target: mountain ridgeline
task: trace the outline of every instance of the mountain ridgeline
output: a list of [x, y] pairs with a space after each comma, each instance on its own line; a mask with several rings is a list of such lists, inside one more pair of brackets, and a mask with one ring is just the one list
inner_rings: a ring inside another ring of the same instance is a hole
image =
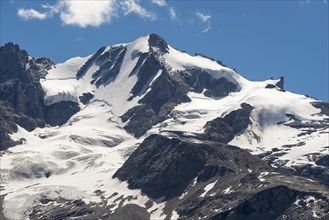
[[253, 82], [246, 79], [219, 61], [200, 54], [193, 56], [172, 47], [159, 35], [150, 34], [141, 37], [132, 42], [103, 47], [87, 57], [75, 57], [57, 65], [47, 58], [33, 58], [16, 44], [8, 43], [0, 48], [1, 65], [0, 74], [0, 147], [1, 171], [0, 218], [7, 219], [211, 219], [329, 219], [329, 103], [302, 95], [291, 93], [284, 86], [284, 78]]
[[1, 131], [0, 136], [2, 140], [0, 146], [0, 150], [4, 150], [18, 143], [10, 139], [8, 134], [17, 131], [17, 124], [29, 131], [31, 131], [37, 127], [43, 127], [47, 124], [54, 126], [55, 125], [62, 125], [75, 113], [80, 110], [76, 103], [67, 102], [63, 102], [49, 106], [44, 105], [44, 99], [45, 93], [40, 83], [40, 79], [44, 78], [47, 74], [47, 70], [49, 70], [54, 63], [49, 58], [31, 58], [26, 51], [20, 49], [19, 46], [9, 42], [0, 48], [1, 66], [0, 99], [0, 127]]

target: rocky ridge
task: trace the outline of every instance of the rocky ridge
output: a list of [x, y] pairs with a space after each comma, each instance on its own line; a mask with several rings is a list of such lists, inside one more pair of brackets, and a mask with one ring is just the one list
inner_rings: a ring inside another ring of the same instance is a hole
[[80, 110], [77, 104], [70, 102], [62, 102], [47, 107], [44, 102], [45, 93], [40, 83], [41, 79], [45, 78], [48, 72], [47, 72], [54, 64], [49, 58], [36, 58], [30, 57], [26, 51], [19, 48], [19, 46], [9, 42], [0, 48], [1, 63], [0, 104], [0, 130], [1, 128], [0, 136], [2, 140], [0, 146], [0, 150], [4, 150], [20, 142], [14, 142], [9, 138], [8, 134], [18, 131], [16, 124], [24, 128], [29, 131], [31, 131], [37, 127], [43, 127], [47, 124], [54, 126], [63, 124], [74, 114]]
[[[191, 56], [173, 48], [159, 35], [152, 34], [142, 37], [131, 43], [100, 48], [96, 53], [84, 58], [73, 58], [62, 64], [55, 64], [45, 58], [33, 58], [16, 45], [9, 43], [1, 47], [0, 118], [0, 145], [2, 165], [1, 170], [1, 217], [27, 216], [31, 219], [69, 218], [90, 219], [261, 219], [299, 219], [329, 218], [328, 149], [326, 135], [328, 131], [328, 103], [291, 93], [284, 88], [284, 78], [267, 80], [263, 82], [250, 82], [219, 62], [202, 55]], [[24, 201], [23, 206], [18, 205], [18, 199]]]

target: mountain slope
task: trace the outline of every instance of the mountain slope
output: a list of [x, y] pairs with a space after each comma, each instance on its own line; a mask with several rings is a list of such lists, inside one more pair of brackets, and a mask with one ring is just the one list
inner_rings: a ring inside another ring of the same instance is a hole
[[[201, 55], [193, 56], [173, 48], [162, 38], [155, 34], [149, 34], [129, 43], [103, 47], [90, 56], [73, 58], [61, 64], [54, 65], [50, 60], [33, 58], [11, 43], [1, 47], [0, 119], [1, 155], [1, 192], [3, 215], [9, 219], [40, 219], [77, 217], [81, 219], [120, 219], [128, 217], [146, 219], [195, 219], [199, 218], [220, 219], [268, 219], [301, 218], [328, 217], [329, 197], [329, 127], [329, 104], [303, 95], [295, 94], [285, 90], [283, 78], [258, 82], [249, 81], [220, 62]], [[13, 80], [25, 89], [10, 94], [7, 85], [14, 85]], [[14, 102], [12, 97], [27, 97], [26, 102]], [[29, 96], [31, 83], [36, 89], [33, 96]], [[28, 128], [37, 119], [40, 123]], [[38, 115], [33, 115], [35, 109], [40, 109]]]

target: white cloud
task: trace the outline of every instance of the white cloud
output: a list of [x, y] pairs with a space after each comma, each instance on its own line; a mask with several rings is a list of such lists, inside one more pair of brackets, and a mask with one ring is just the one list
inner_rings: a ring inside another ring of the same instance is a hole
[[197, 13], [195, 14], [202, 22], [206, 22], [210, 20], [211, 18], [211, 16], [209, 15], [203, 14], [199, 12], [195, 12]]
[[124, 10], [124, 15], [127, 15], [131, 13], [134, 13], [138, 15], [143, 18], [148, 18], [152, 20], [154, 20], [156, 19], [156, 15], [151, 12], [148, 11], [140, 5], [134, 0], [126, 0], [122, 2], [121, 3], [123, 12]]
[[48, 4], [41, 4], [41, 7], [46, 10], [47, 16], [48, 18], [52, 18], [55, 14], [57, 14], [61, 12], [62, 9], [63, 11], [63, 5], [65, 5], [61, 2], [57, 3], [59, 4], [51, 5], [47, 3]]
[[139, 4], [139, 0], [98, 0], [100, 1], [92, 0], [57, 0], [57, 3], [53, 5], [47, 4], [40, 4], [44, 12], [37, 11], [33, 9], [19, 9], [17, 15], [26, 20], [35, 19], [39, 19], [39, 20], [52, 18], [58, 14], [61, 20], [64, 25], [69, 25], [76, 26], [84, 28], [90, 26], [97, 27], [105, 23], [108, 23], [112, 21], [114, 17], [118, 17], [120, 12], [125, 15], [132, 14], [137, 14], [138, 16], [152, 20], [156, 20], [156, 16], [154, 13], [150, 12], [143, 7]]
[[177, 18], [175, 9], [172, 7], [169, 8], [169, 13], [171, 20], [176, 20]]
[[64, 24], [69, 25], [76, 25], [82, 27], [92, 26], [97, 27], [104, 23], [110, 22], [113, 17], [116, 16], [116, 9], [114, 1], [99, 1], [95, 3], [95, 1], [88, 1], [84, 0], [80, 1], [74, 0], [76, 1], [61, 1], [60, 3], [62, 9], [60, 13], [60, 17]]
[[43, 20], [47, 18], [47, 14], [43, 13], [41, 13], [33, 9], [18, 9], [17, 15], [23, 19], [26, 20], [33, 20], [31, 19]]
[[209, 15], [198, 12], [197, 11], [195, 15], [197, 16], [197, 17], [201, 22], [206, 24], [206, 26], [203, 30], [202, 32], [205, 33], [209, 31], [211, 27], [211, 16]]
[[152, 3], [157, 5], [161, 7], [166, 6], [167, 6], [167, 4], [165, 0], [152, 0]]
[[201, 31], [204, 33], [205, 33], [209, 31], [211, 26], [209, 25], [203, 30]]

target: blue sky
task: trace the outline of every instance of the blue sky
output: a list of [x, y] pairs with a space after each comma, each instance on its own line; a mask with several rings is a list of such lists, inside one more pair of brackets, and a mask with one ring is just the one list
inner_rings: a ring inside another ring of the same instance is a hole
[[140, 36], [150, 33], [156, 33], [164, 37], [171, 46], [184, 50], [191, 54], [199, 52], [211, 57], [222, 60], [224, 64], [236, 69], [241, 75], [250, 80], [265, 80], [271, 77], [277, 78], [283, 75], [286, 79], [286, 89], [290, 91], [308, 95], [328, 101], [328, 83], [328, 0], [274, 1], [206, 1], [132, 0], [56, 1], [41, 1], [1, 0], [1, 45], [10, 41], [18, 44], [31, 55], [37, 57], [45, 56], [51, 58], [55, 62], [59, 63], [75, 56], [85, 56], [95, 52], [101, 46], [132, 41]]

